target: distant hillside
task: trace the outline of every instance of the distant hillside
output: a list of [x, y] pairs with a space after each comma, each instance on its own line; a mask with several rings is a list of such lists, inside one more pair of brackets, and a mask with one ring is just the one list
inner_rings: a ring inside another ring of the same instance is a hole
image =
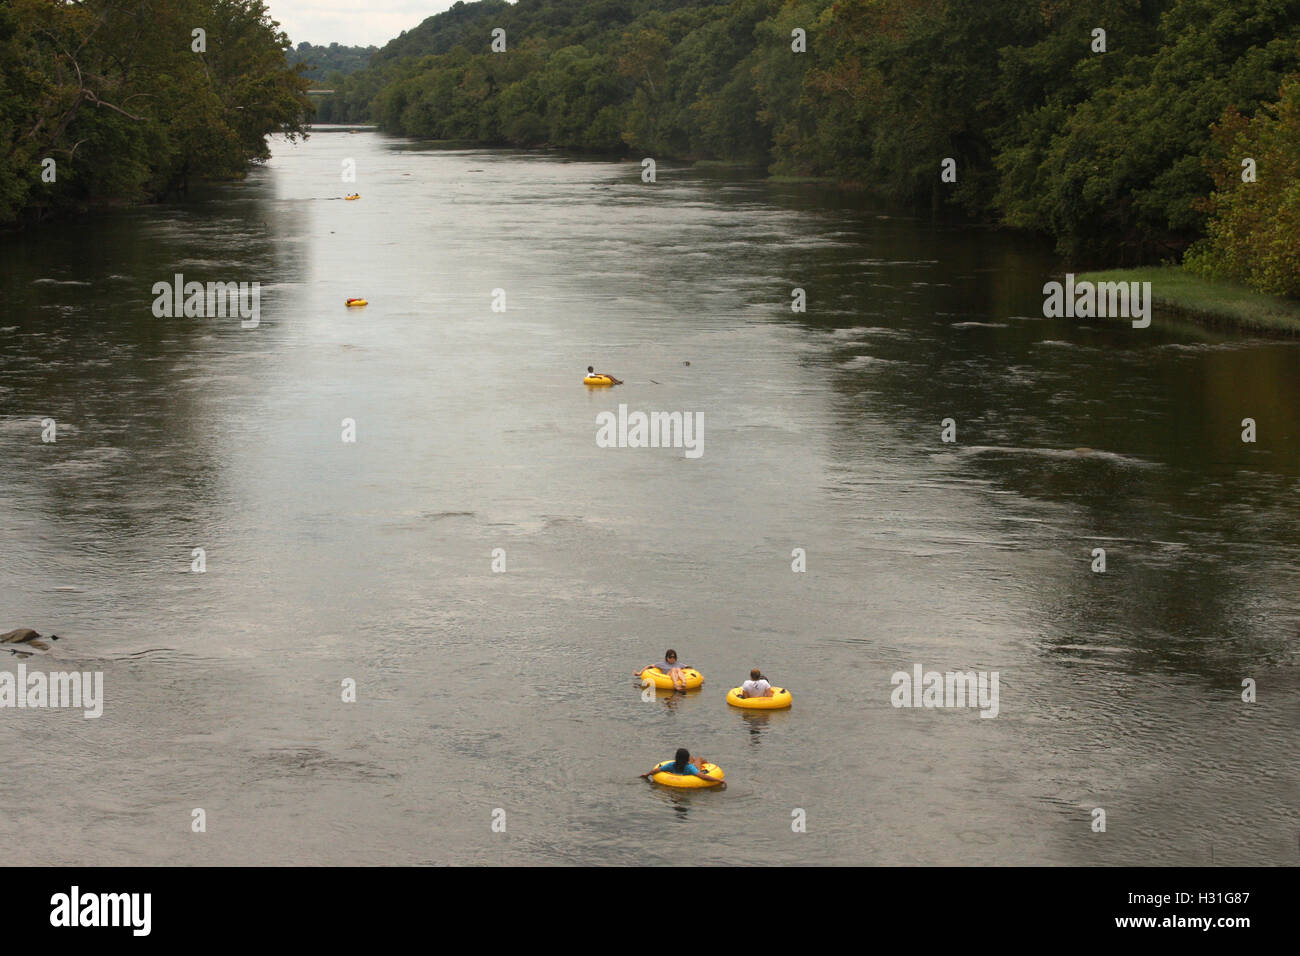
[[725, 0], [520, 0], [514, 4], [501, 0], [480, 0], [470, 3], [460, 0], [449, 10], [430, 17], [385, 45], [374, 58], [375, 65], [407, 58], [446, 53], [459, 44], [477, 52], [479, 47], [486, 49], [492, 28], [501, 27], [518, 43], [527, 38], [545, 38], [547, 45], [556, 49], [575, 44], [586, 44], [618, 27], [625, 26], [649, 14], [659, 15], [682, 9], [716, 9], [719, 15], [728, 4]]
[[285, 53], [290, 67], [301, 62], [310, 66], [306, 75], [313, 84], [325, 83], [334, 74], [347, 76], [366, 68], [379, 47], [342, 46], [336, 42], [323, 47], [303, 41]]
[[[957, 205], [973, 216], [1052, 236], [1060, 251], [1088, 264], [1119, 265], [1175, 259], [1201, 239], [1191, 264], [1268, 290], [1300, 288], [1300, 213], [1294, 185], [1300, 165], [1300, 0], [805, 0], [477, 0], [428, 18], [375, 53], [368, 68], [349, 75], [319, 107], [318, 122], [373, 122], [386, 131], [418, 138], [528, 147], [546, 146], [654, 157], [762, 164], [774, 173], [858, 183], [925, 206]], [[1242, 157], [1258, 161], [1259, 179], [1243, 179]], [[491, 49], [494, 29], [505, 30], [505, 51]]]
[[[574, 46], [601, 52], [618, 49], [626, 31], [642, 26], [667, 26], [675, 36], [725, 16], [728, 7], [737, 6], [727, 0], [519, 0], [514, 4], [503, 0], [458, 1], [451, 9], [425, 19], [417, 26], [399, 35], [375, 53], [368, 67], [349, 75], [340, 93], [318, 105], [317, 122], [377, 122], [396, 132], [404, 126], [377, 105], [376, 97], [431, 67], [433, 59], [463, 62], [464, 56], [489, 55], [492, 31], [499, 27], [506, 31], [508, 51], [527, 50], [527, 64], [510, 55], [514, 69], [540, 70], [543, 63], [532, 61], [551, 52]], [[601, 149], [622, 148], [618, 130], [610, 130], [608, 122], [589, 135], [579, 137], [583, 142], [567, 143]], [[606, 55], [587, 66], [605, 72], [604, 85], [620, 83], [613, 75], [613, 64]], [[531, 128], [508, 139], [536, 146], [549, 137]], [[488, 130], [473, 130], [475, 138], [505, 141]], [[780, 0], [755, 0], [757, 10], [780, 4]], [[748, 9], [739, 16], [751, 28], [756, 18]], [[430, 124], [423, 124], [417, 135], [434, 135]], [[727, 37], [725, 41], [749, 42], [749, 37]], [[719, 56], [730, 60], [730, 54], [723, 49]], [[447, 127], [447, 135], [461, 135]]]
[[473, 39], [471, 35], [484, 37], [484, 44], [492, 26], [505, 24], [492, 24], [484, 31], [478, 27], [485, 19], [500, 18], [513, 6], [505, 0], [482, 0], [471, 5], [459, 0], [449, 10], [427, 18], [416, 27], [403, 32], [380, 49], [374, 59], [376, 65], [407, 57], [446, 53], [458, 44]]

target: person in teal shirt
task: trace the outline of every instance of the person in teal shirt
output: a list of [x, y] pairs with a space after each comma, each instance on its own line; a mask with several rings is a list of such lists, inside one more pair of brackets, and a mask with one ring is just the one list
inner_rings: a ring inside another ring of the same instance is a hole
[[643, 778], [650, 777], [657, 773], [673, 773], [679, 775], [688, 775], [697, 776], [706, 781], [718, 780], [700, 769], [710, 761], [702, 757], [693, 757], [687, 748], [678, 748], [674, 761], [639, 776]]

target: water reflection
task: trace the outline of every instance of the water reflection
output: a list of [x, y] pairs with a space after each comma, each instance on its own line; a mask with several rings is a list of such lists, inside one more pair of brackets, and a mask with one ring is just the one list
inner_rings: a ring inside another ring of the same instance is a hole
[[[127, 811], [196, 786], [246, 810], [199, 862], [414, 862], [426, 858], [433, 819], [443, 857], [462, 862], [673, 861], [643, 836], [662, 806], [632, 785], [646, 742], [696, 741], [737, 786], [709, 797], [651, 786], [728, 861], [761, 862], [750, 783], [783, 806], [820, 806], [829, 824], [791, 846], [791, 862], [953, 862], [979, 833], [986, 862], [1167, 863], [1229, 846], [1258, 863], [1291, 859], [1275, 834], [1294, 832], [1295, 709], [1272, 693], [1242, 704], [1240, 682], [1293, 686], [1300, 626], [1300, 372], [1295, 345], [1246, 341], [1162, 320], [1147, 330], [1041, 318], [1041, 283], [1063, 266], [1036, 242], [875, 209], [865, 197], [681, 170], [648, 192], [628, 165], [507, 152], [439, 150], [376, 136], [320, 133], [248, 178], [198, 199], [0, 240], [0, 443], [8, 466], [0, 470], [0, 585], [12, 623], [64, 635], [70, 652], [113, 663], [102, 748], [52, 766], [29, 756], [66, 745], [58, 726], [27, 719], [23, 746], [0, 737], [0, 754], [42, 815], [0, 819], [0, 839], [37, 864], [105, 848], [92, 863], [166, 862], [197, 851]], [[739, 713], [739, 735], [719, 694], [661, 692], [648, 708], [623, 683], [647, 647], [680, 646], [685, 628], [701, 636], [691, 660], [715, 675], [762, 660], [801, 689], [793, 711]], [[889, 673], [915, 665], [1003, 672], [1000, 718], [891, 709]], [[262, 326], [152, 317], [150, 286], [175, 274], [263, 282]], [[598, 449], [593, 416], [618, 404], [704, 413], [708, 450], [697, 462], [665, 449]], [[1129, 823], [1123, 840], [1090, 841], [1086, 813], [1104, 803]], [[629, 382], [609, 395], [583, 390], [574, 374], [595, 361]], [[350, 155], [369, 178], [357, 203], [338, 202], [337, 168]], [[490, 843], [480, 808], [506, 805], [516, 843]], [[267, 770], [267, 750], [321, 755], [292, 772]], [[565, 841], [532, 837], [523, 819], [570, 821]], [[337, 686], [356, 675], [364, 704], [340, 714]], [[47, 795], [95, 791], [102, 810]], [[61, 422], [56, 446], [38, 440], [44, 416]], [[208, 572], [188, 574], [191, 548], [208, 549]], [[792, 288], [808, 291], [808, 313], [790, 311]], [[341, 419], [357, 421], [359, 442], [340, 442]], [[372, 298], [363, 315], [341, 307], [355, 293]], [[1259, 441], [1240, 442], [1244, 417], [1258, 421]], [[791, 571], [794, 547], [807, 548], [807, 573]], [[489, 307], [496, 287], [509, 289], [507, 312]], [[496, 547], [508, 552], [509, 572], [489, 569]], [[167, 656], [129, 656], [165, 644]]]

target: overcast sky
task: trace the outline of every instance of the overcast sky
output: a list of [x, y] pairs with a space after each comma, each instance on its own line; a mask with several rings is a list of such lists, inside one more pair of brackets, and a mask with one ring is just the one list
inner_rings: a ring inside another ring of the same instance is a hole
[[316, 45], [326, 45], [331, 42], [352, 46], [383, 45], [402, 31], [411, 29], [428, 17], [450, 8], [456, 0], [266, 0], [273, 20], [278, 20], [295, 46], [304, 40]]

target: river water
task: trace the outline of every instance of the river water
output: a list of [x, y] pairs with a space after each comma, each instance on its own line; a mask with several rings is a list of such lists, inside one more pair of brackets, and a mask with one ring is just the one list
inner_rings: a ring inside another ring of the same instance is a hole
[[[103, 671], [104, 716], [68, 709], [0, 709], [0, 836], [9, 863], [172, 864], [380, 863], [1293, 864], [1300, 858], [1297, 784], [1300, 654], [1300, 348], [1176, 324], [1042, 319], [1042, 283], [1068, 269], [1034, 239], [904, 216], [821, 186], [771, 184], [749, 174], [659, 165], [657, 184], [641, 183], [640, 164], [518, 152], [445, 149], [365, 132], [322, 129], [251, 175], [180, 204], [142, 207], [0, 239], [0, 631], [26, 625], [63, 638], [28, 669]], [[702, 450], [598, 447], [596, 415], [624, 403], [631, 410], [703, 413]], [[260, 282], [260, 320], [154, 317], [152, 285], [188, 280]], [[999, 709], [892, 707], [891, 674], [927, 670], [999, 672]], [[681, 793], [636, 778], [684, 745], [724, 767], [727, 790]], [[672, 646], [707, 675], [703, 691], [644, 700], [631, 672]], [[755, 716], [721, 699], [755, 665], [795, 694], [792, 710]], [[626, 380], [612, 391], [579, 384], [589, 363]], [[790, 309], [794, 287], [807, 291], [807, 313]], [[955, 420], [956, 442], [941, 442], [942, 419]]]

